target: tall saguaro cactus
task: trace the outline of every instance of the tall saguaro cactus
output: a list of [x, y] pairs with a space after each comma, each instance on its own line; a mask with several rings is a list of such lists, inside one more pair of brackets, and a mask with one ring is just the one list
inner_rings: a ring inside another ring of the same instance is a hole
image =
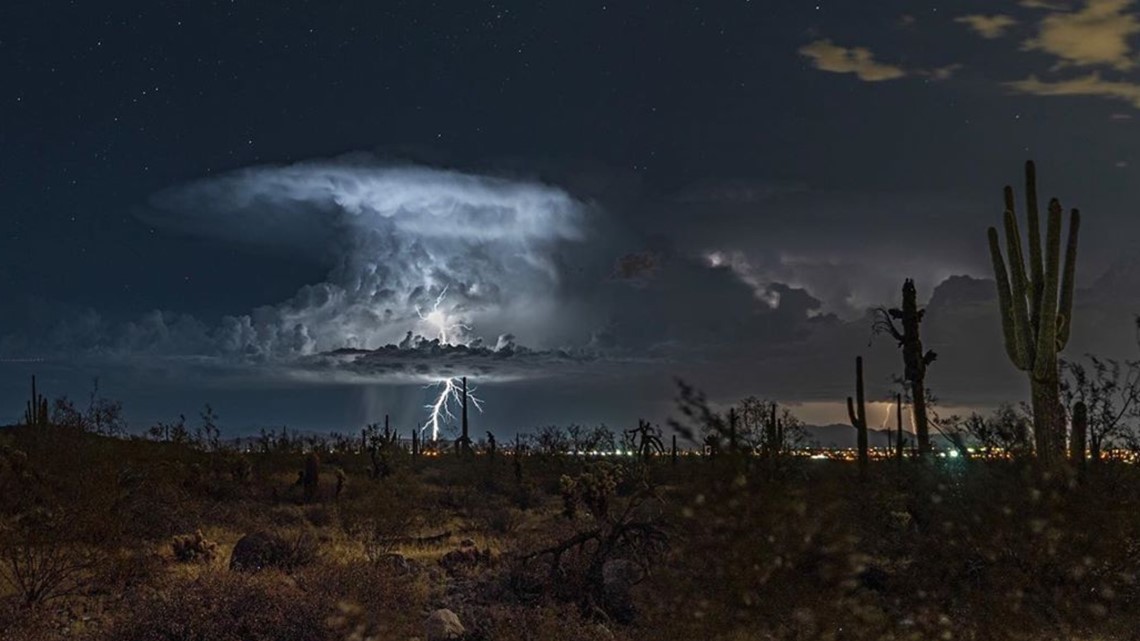
[[1029, 245], [1028, 272], [1015, 211], [1013, 189], [1009, 185], [1004, 188], [1004, 222], [1006, 253], [1004, 259], [997, 229], [993, 227], [988, 228], [988, 239], [998, 293], [1005, 349], [1013, 364], [1028, 374], [1031, 388], [1035, 445], [1038, 457], [1054, 463], [1065, 455], [1065, 414], [1061, 403], [1058, 354], [1067, 344], [1071, 328], [1073, 293], [1080, 219], [1080, 210], [1071, 209], [1063, 270], [1061, 264], [1062, 206], [1055, 197], [1049, 201], [1045, 242], [1042, 246], [1038, 207], [1035, 165], [1030, 160], [1026, 165], [1026, 206]]
[[48, 403], [47, 398], [37, 392], [36, 383], [36, 378], [33, 374], [31, 378], [31, 398], [26, 404], [24, 416], [24, 423], [29, 426], [33, 426], [42, 427], [48, 425]]
[[858, 459], [860, 476], [865, 477], [867, 473], [868, 461], [868, 440], [864, 390], [863, 367], [863, 361], [861, 356], [856, 358], [856, 399], [847, 396], [847, 407], [851, 423], [857, 430]]
[[[920, 335], [920, 325], [926, 311], [918, 309], [916, 288], [913, 280], [906, 279], [902, 288], [903, 300], [902, 307], [889, 309], [880, 308], [874, 326], [875, 331], [889, 334], [903, 350], [904, 371], [904, 379], [910, 388], [916, 436], [919, 454], [924, 455], [930, 452], [931, 448], [928, 419], [926, 409], [926, 396], [925, 379], [926, 369], [938, 356], [932, 349], [924, 352]], [[899, 327], [895, 324], [894, 320], [899, 320]]]
[[464, 375], [461, 380], [462, 391], [461, 412], [461, 436], [458, 442], [459, 454], [466, 456], [472, 454], [472, 443], [469, 434], [468, 411], [468, 396], [467, 379]]
[[1069, 448], [1070, 461], [1078, 470], [1083, 472], [1087, 460], [1086, 453], [1088, 426], [1088, 415], [1085, 403], [1079, 401], [1073, 405], [1072, 418], [1072, 436]]

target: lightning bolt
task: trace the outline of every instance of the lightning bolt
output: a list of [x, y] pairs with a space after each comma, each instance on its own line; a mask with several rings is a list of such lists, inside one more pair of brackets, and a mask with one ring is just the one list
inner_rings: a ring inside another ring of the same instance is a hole
[[451, 345], [449, 334], [453, 336], [456, 330], [466, 331], [470, 329], [467, 325], [449, 318], [446, 312], [440, 308], [446, 296], [448, 286], [445, 286], [436, 298], [431, 310], [425, 314], [419, 306], [416, 307], [416, 312], [420, 319], [426, 322], [437, 330], [440, 344]]
[[[456, 377], [437, 380], [425, 387], [440, 387], [439, 392], [434, 402], [424, 406], [429, 412], [429, 418], [421, 427], [421, 434], [430, 430], [432, 440], [438, 440], [441, 422], [447, 419], [455, 420], [455, 416], [451, 409], [452, 403], [461, 405], [463, 401], [463, 393]], [[467, 396], [472, 405], [482, 414], [483, 409], [482, 405], [483, 401], [474, 395], [474, 388], [468, 388]]]

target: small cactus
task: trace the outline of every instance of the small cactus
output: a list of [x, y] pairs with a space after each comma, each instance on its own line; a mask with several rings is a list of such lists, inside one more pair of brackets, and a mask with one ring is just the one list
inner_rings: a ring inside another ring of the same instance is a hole
[[176, 561], [184, 563], [210, 563], [217, 557], [218, 551], [217, 544], [206, 539], [199, 528], [194, 534], [174, 537], [171, 543], [171, 550]]

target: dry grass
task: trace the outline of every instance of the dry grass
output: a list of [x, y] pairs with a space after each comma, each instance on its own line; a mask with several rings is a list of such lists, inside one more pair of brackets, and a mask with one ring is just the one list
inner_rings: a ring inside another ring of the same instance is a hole
[[[293, 483], [304, 458], [299, 454], [250, 455], [248, 479], [233, 475], [235, 454], [213, 455], [163, 444], [99, 439], [83, 434], [0, 432], [0, 443], [24, 452], [34, 475], [17, 478], [0, 466], [0, 481], [22, 489], [0, 498], [0, 518], [6, 527], [35, 506], [65, 511], [73, 517], [57, 544], [99, 549], [99, 563], [86, 571], [75, 594], [26, 608], [7, 585], [0, 585], [0, 637], [6, 641], [200, 639], [404, 639], [423, 636], [423, 618], [432, 608], [449, 607], [458, 613], [472, 640], [619, 639], [664, 641], [698, 639], [1128, 639], [1140, 622], [1140, 471], [1129, 466], [1104, 465], [1079, 486], [1067, 478], [1039, 479], [1028, 465], [981, 461], [929, 467], [880, 465], [868, 482], [858, 483], [848, 465], [808, 462], [773, 475], [726, 461], [683, 460], [679, 469], [661, 460], [652, 470], [671, 547], [653, 561], [649, 578], [632, 589], [637, 614], [631, 625], [616, 625], [569, 594], [589, 550], [569, 554], [561, 577], [531, 568], [520, 575], [519, 556], [556, 544], [592, 527], [587, 513], [568, 521], [557, 491], [562, 474], [577, 474], [586, 463], [574, 460], [527, 460], [525, 485], [516, 485], [507, 458], [496, 468], [443, 456], [417, 462], [395, 458], [395, 474], [382, 482], [368, 479], [366, 456], [328, 456], [317, 500], [305, 504]], [[227, 568], [232, 548], [243, 535], [261, 530], [292, 538], [305, 532], [320, 543], [318, 561], [286, 572], [232, 573]], [[181, 564], [172, 557], [171, 538], [199, 531], [217, 546], [215, 559]], [[489, 559], [449, 575], [438, 562], [467, 538]], [[345, 470], [348, 481], [339, 500], [333, 496], [333, 465]], [[612, 500], [621, 505], [630, 489], [619, 485]], [[518, 590], [521, 576], [535, 590]]]

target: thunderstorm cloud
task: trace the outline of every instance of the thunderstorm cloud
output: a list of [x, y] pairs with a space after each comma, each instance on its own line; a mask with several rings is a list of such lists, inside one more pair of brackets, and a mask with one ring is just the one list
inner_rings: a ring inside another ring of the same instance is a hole
[[222, 350], [254, 357], [304, 356], [341, 348], [372, 349], [400, 341], [409, 330], [431, 336], [447, 328], [449, 342], [469, 342], [471, 327], [495, 335], [519, 331], [510, 324], [510, 315], [524, 309], [536, 314], [560, 287], [559, 253], [585, 236], [585, 207], [563, 191], [543, 184], [411, 166], [380, 167], [363, 163], [333, 162], [252, 169], [178, 188], [156, 196], [147, 218], [155, 224], [196, 234], [285, 247], [317, 256], [330, 264], [327, 281], [302, 287], [290, 300], [225, 319], [217, 334]]

